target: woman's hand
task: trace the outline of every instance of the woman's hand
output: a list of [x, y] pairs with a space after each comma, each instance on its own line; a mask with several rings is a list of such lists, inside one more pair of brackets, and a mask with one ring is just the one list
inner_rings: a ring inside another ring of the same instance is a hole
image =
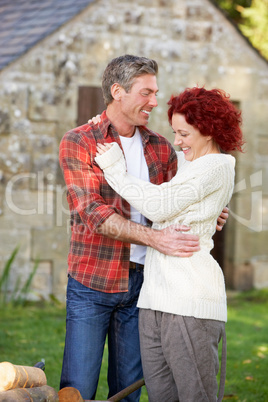
[[108, 143], [103, 144], [99, 143], [98, 145], [97, 143], [97, 151], [96, 156], [99, 156], [103, 154], [107, 151], [112, 147], [112, 144]]
[[97, 124], [101, 122], [100, 116], [102, 115], [98, 114], [97, 115], [88, 120], [89, 125], [90, 123]]

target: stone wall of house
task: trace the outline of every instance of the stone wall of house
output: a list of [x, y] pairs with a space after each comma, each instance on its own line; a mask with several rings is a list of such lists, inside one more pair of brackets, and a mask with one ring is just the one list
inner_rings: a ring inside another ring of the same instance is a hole
[[39, 267], [34, 280], [35, 296], [48, 298], [51, 293], [60, 300], [64, 300], [69, 236], [68, 213], [65, 197], [65, 189], [58, 163], [58, 144], [65, 132], [76, 125], [78, 89], [81, 85], [100, 86], [103, 71], [108, 61], [117, 56], [127, 53], [147, 56], [156, 59], [159, 64], [159, 106], [151, 115], [150, 127], [163, 134], [172, 141], [172, 134], [166, 118], [166, 103], [171, 93], [176, 93], [188, 86], [204, 85], [208, 88], [219, 87], [230, 93], [232, 100], [237, 101], [244, 115], [244, 133], [247, 141], [246, 154], [238, 156], [237, 164], [236, 191], [231, 204], [231, 216], [227, 226], [226, 269], [227, 283], [239, 289], [244, 289], [267, 281], [268, 177], [268, 63], [262, 59], [218, 9], [207, 0], [136, 0], [134, 8], [129, 0], [98, 0], [91, 4], [85, 11], [34, 47], [26, 54], [0, 72], [0, 272], [15, 246], [19, 245], [19, 252], [14, 262], [10, 286], [15, 286], [16, 277], [26, 278], [34, 265], [34, 260], [39, 259]]

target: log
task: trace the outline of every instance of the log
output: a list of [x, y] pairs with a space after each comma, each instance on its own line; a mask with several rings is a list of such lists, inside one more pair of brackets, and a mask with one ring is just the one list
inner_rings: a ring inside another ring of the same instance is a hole
[[58, 392], [53, 388], [46, 385], [41, 387], [27, 388], [19, 388], [6, 391], [0, 392], [0, 402], [32, 402], [36, 401], [41, 402], [55, 402], [59, 401]]
[[58, 391], [59, 401], [60, 402], [104, 402], [106, 401], [94, 400], [84, 400], [79, 392], [80, 391], [73, 387], [65, 387]]
[[40, 387], [47, 384], [46, 376], [43, 370], [39, 368], [35, 367], [21, 366], [14, 365], [8, 362], [2, 362], [0, 365], [0, 392], [5, 391], [16, 388], [25, 388]]
[[64, 387], [66, 388], [62, 388], [59, 392], [58, 390], [59, 401], [62, 402], [84, 402], [84, 400], [79, 392], [80, 391], [73, 387]]

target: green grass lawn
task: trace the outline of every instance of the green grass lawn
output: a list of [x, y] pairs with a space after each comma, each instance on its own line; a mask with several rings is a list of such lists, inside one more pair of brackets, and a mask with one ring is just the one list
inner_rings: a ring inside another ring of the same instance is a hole
[[[227, 337], [227, 375], [224, 400], [246, 402], [264, 402], [268, 400], [268, 290], [242, 293], [228, 297], [228, 322], [226, 327]], [[0, 307], [0, 361], [8, 361], [14, 364], [30, 366], [45, 358], [47, 383], [58, 391], [60, 377], [65, 331], [65, 310], [64, 306], [48, 304], [43, 306], [33, 305], [13, 308], [8, 306]], [[107, 349], [106, 347], [97, 396], [98, 400], [107, 400], [106, 374], [107, 362]], [[147, 395], [144, 386], [140, 402], [147, 402]]]
[[225, 392], [225, 399], [230, 401], [263, 402], [268, 402], [268, 290], [258, 291], [243, 293], [233, 298], [228, 299], [228, 323], [226, 324], [227, 342], [227, 374]]

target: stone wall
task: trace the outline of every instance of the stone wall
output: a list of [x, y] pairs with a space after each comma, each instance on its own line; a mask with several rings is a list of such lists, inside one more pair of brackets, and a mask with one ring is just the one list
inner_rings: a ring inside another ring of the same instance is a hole
[[[13, 286], [18, 275], [26, 279], [37, 257], [40, 261], [34, 284], [35, 295], [47, 298], [52, 294], [62, 301], [65, 296], [67, 259], [69, 235], [68, 216], [64, 184], [58, 163], [58, 144], [65, 132], [76, 125], [77, 116], [78, 86], [100, 86], [102, 74], [106, 65], [112, 58], [126, 53], [142, 55], [156, 59], [159, 64], [159, 105], [151, 117], [150, 128], [163, 134], [172, 141], [172, 131], [168, 125], [166, 115], [166, 103], [170, 96], [189, 86], [204, 85], [208, 88], [219, 87], [230, 93], [233, 100], [239, 103], [244, 115], [244, 133], [247, 141], [246, 154], [237, 156], [237, 189], [231, 204], [231, 216], [228, 222], [226, 256], [227, 265], [226, 276], [228, 284], [237, 288], [246, 288], [254, 285], [254, 278], [267, 275], [268, 176], [268, 65], [215, 6], [207, 0], [137, 0], [133, 8], [131, 2], [122, 0], [97, 0], [82, 13], [36, 46], [0, 73], [0, 237], [0, 270], [16, 245], [21, 245], [14, 264]], [[259, 273], [254, 276], [254, 265]]]

